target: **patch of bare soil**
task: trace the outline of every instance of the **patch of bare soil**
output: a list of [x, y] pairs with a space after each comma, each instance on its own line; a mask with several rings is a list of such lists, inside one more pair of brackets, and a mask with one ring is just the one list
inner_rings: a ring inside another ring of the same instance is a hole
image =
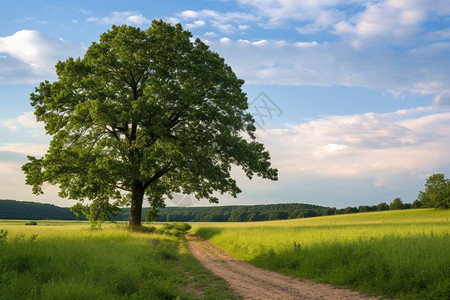
[[330, 285], [315, 283], [311, 281], [302, 280], [290, 277], [289, 276], [258, 268], [246, 262], [238, 260], [223, 251], [212, 244], [195, 235], [187, 235], [187, 241], [188, 247], [195, 257], [208, 269], [218, 276], [226, 280], [230, 287], [243, 299], [313, 299], [379, 299], [373, 297], [365, 296], [357, 292], [336, 288]]

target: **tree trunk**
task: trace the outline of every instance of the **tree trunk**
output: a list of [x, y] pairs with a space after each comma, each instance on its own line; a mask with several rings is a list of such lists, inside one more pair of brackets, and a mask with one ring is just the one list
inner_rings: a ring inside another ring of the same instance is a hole
[[129, 222], [129, 228], [132, 230], [136, 230], [140, 229], [141, 225], [142, 208], [145, 189], [140, 181], [136, 181], [133, 187], [132, 192], [131, 206]]

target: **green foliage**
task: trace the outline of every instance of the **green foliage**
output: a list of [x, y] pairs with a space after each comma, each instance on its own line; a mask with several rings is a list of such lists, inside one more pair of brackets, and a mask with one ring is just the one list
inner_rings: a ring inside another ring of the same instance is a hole
[[25, 225], [37, 225], [37, 222], [35, 221], [28, 221], [30, 222], [26, 222]]
[[420, 191], [418, 196], [418, 200], [421, 204], [421, 207], [436, 208], [448, 209], [450, 206], [450, 179], [445, 179], [444, 174], [432, 174], [427, 180], [425, 184], [425, 192]]
[[0, 219], [11, 219], [34, 220], [52, 219], [57, 220], [71, 220], [75, 219], [75, 215], [66, 208], [58, 207], [54, 205], [41, 203], [10, 200], [0, 199]]
[[298, 203], [289, 203], [287, 204], [253, 205], [231, 206], [209, 207], [167, 207], [160, 210], [157, 220], [161, 222], [171, 221], [194, 222], [239, 222], [258, 221], [282, 219], [310, 217], [324, 214], [323, 212], [328, 209], [321, 206]]
[[379, 204], [376, 207], [376, 211], [384, 211], [389, 210], [389, 205], [387, 203], [383, 202]]
[[112, 217], [118, 215], [121, 209], [115, 205], [110, 204], [108, 201], [103, 201], [98, 199], [93, 201], [90, 205], [82, 205], [80, 202], [70, 208], [70, 209], [76, 216], [78, 220], [81, 215], [85, 215], [87, 219], [91, 222], [91, 229], [100, 229], [102, 222], [109, 221], [113, 221]]
[[152, 222], [157, 220], [159, 215], [159, 209], [156, 207], [153, 206], [148, 209], [146, 217], [146, 222]]
[[404, 208], [404, 205], [400, 198], [395, 198], [389, 205], [389, 209], [392, 210], [400, 210]]
[[47, 81], [41, 83], [31, 95], [31, 101], [37, 120], [44, 122], [47, 133], [52, 136], [48, 152], [43, 158], [28, 157], [29, 162], [22, 167], [26, 177], [26, 183], [31, 185], [35, 194], [41, 194], [44, 182], [59, 186], [61, 197], [78, 200], [100, 201], [103, 205], [110, 200], [115, 205], [131, 204], [130, 217], [130, 227], [140, 227], [142, 202], [145, 194], [153, 207], [163, 206], [163, 197], [170, 198], [173, 193], [194, 194], [197, 198], [217, 202], [214, 192], [228, 193], [234, 197], [241, 191], [230, 174], [232, 165], [240, 166], [249, 179], [255, 175], [272, 180], [277, 180], [277, 170], [271, 167], [269, 154], [261, 143], [256, 142], [254, 120], [246, 110], [248, 106], [247, 97], [241, 88], [244, 81], [238, 78], [220, 56], [198, 39], [193, 42], [191, 33], [182, 29], [180, 24], [173, 26], [162, 21], [154, 21], [146, 31], [130, 26], [115, 26], [100, 36], [100, 41], [89, 46], [83, 58], [70, 58], [56, 64], [57, 80], [51, 83]]
[[162, 227], [157, 229], [156, 232], [157, 233], [169, 235], [180, 236], [185, 234], [191, 229], [191, 225], [187, 223], [183, 223], [180, 222], [176, 223], [167, 223], [162, 225]]
[[422, 204], [420, 200], [416, 199], [412, 204], [412, 208], [419, 209], [417, 208], [422, 208]]

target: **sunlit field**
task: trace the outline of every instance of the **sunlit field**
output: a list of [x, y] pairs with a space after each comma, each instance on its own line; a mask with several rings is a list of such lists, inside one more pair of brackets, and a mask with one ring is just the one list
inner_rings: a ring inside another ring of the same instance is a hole
[[0, 229], [9, 231], [5, 239], [0, 236], [0, 299], [175, 299], [216, 299], [222, 295], [232, 299], [232, 294], [224, 282], [207, 271], [188, 252], [182, 239], [174, 237], [147, 233], [130, 233], [123, 224], [104, 224], [101, 230], [90, 230], [88, 222], [50, 221], [37, 221], [38, 226], [27, 226], [25, 221], [0, 220]]
[[248, 261], [257, 266], [301, 277], [359, 290], [364, 292], [388, 297], [420, 299], [447, 299], [450, 291], [450, 211], [436, 210], [416, 210], [394, 211], [333, 216], [291, 220], [247, 223], [193, 223], [195, 232], [237, 258]]

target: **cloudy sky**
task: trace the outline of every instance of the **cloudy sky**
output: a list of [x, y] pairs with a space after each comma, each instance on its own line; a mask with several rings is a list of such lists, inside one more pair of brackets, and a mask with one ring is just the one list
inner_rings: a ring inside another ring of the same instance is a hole
[[28, 96], [42, 80], [55, 80], [54, 65], [59, 60], [82, 56], [89, 45], [114, 24], [127, 24], [147, 29], [152, 19], [162, 19], [173, 24], [180, 23], [222, 56], [240, 78], [246, 81], [244, 88], [258, 127], [257, 136], [271, 152], [273, 165], [279, 169], [280, 181], [246, 180], [238, 169], [234, 172], [243, 191], [236, 200], [223, 196], [221, 204], [243, 204], [299, 202], [338, 207], [379, 204], [399, 197], [405, 202], [413, 202], [428, 176], [434, 173], [450, 174], [450, 9], [447, 0], [328, 0], [306, 1], [297, 0], [149, 1], [80, 1], [67, 3], [63, 1], [8, 1], [2, 4], [0, 18], [0, 199], [28, 200], [70, 206], [73, 202], [57, 198], [57, 188], [48, 186], [44, 195], [36, 197], [24, 183], [24, 176], [20, 169], [27, 155], [45, 155], [50, 137], [46, 136], [42, 124], [36, 124]]

